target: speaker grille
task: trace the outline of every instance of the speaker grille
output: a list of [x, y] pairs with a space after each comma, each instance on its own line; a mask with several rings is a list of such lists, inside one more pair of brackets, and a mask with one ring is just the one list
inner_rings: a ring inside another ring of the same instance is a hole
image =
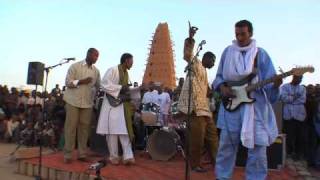
[[29, 62], [27, 78], [27, 84], [32, 85], [43, 85], [44, 68], [44, 64], [40, 62]]

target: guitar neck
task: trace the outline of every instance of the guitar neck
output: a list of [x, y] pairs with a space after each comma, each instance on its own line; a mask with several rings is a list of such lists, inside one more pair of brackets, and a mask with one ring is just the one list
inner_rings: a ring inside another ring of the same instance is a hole
[[278, 78], [276, 77], [281, 77], [282, 79], [289, 76], [293, 74], [293, 72], [292, 71], [288, 71], [288, 72], [283, 73], [279, 75], [274, 76], [270, 78], [259, 82], [254, 84], [252, 84], [246, 87], [247, 92], [249, 92], [265, 86], [266, 85], [270, 83], [272, 83]]

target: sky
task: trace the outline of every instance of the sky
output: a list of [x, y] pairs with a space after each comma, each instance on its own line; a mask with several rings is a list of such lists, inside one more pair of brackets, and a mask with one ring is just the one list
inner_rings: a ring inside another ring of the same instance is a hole
[[[93, 47], [99, 50], [100, 55], [96, 65], [103, 76], [107, 69], [118, 64], [123, 53], [128, 52], [134, 55], [134, 64], [129, 73], [131, 81], [141, 82], [149, 52], [152, 36], [158, 24], [162, 22], [168, 23], [175, 54], [176, 77], [185, 77], [184, 70], [186, 63], [182, 58], [183, 46], [184, 39], [188, 36], [188, 21], [199, 28], [195, 37], [196, 41], [206, 40], [207, 44], [203, 48], [200, 56], [207, 51], [212, 51], [217, 55], [216, 65], [208, 72], [209, 82], [214, 79], [221, 54], [226, 46], [230, 45], [234, 38], [234, 23], [245, 18], [253, 23], [254, 31], [253, 38], [257, 40], [257, 45], [265, 49], [272, 59], [276, 70], [281, 67], [285, 72], [297, 66], [311, 65], [315, 67], [315, 73], [304, 75], [303, 84], [319, 84], [320, 50], [319, 42], [320, 36], [320, 1], [316, 0], [267, 0], [169, 0], [116, 0], [112, 1], [104, 0], [0, 0], [0, 84], [19, 87], [26, 84], [28, 63], [32, 61], [40, 61], [47, 67], [60, 63], [63, 58], [75, 57], [78, 61], [84, 59], [88, 48]], [[49, 74], [48, 83], [49, 90], [56, 84], [63, 86], [67, 70], [71, 64], [65, 64], [52, 69]], [[288, 77], [285, 82], [290, 81], [292, 77]]]

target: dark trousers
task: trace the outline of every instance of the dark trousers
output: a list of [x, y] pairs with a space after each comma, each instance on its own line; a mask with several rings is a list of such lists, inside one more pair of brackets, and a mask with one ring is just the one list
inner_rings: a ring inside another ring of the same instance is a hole
[[304, 129], [305, 124], [304, 122], [293, 119], [289, 119], [291, 120], [284, 120], [283, 127], [283, 132], [287, 135], [286, 138], [286, 143], [287, 153], [288, 155], [292, 155], [294, 154], [298, 156], [298, 157], [302, 157], [303, 156], [306, 143], [305, 142], [305, 127]]
[[308, 124], [306, 127], [307, 134], [306, 143], [307, 141], [306, 148], [306, 153], [307, 161], [309, 166], [316, 166], [320, 167], [320, 138], [317, 134], [315, 128], [313, 124]]

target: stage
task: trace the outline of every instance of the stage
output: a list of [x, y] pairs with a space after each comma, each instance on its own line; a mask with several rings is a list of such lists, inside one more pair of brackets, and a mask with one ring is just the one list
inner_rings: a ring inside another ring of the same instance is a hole
[[[121, 164], [116, 166], [114, 165], [108, 164], [101, 172], [102, 177], [108, 180], [183, 180], [185, 176], [185, 164], [183, 159], [179, 154], [169, 161], [156, 161], [151, 159], [147, 153], [143, 152], [135, 152], [136, 164], [132, 166], [126, 166]], [[92, 160], [92, 163], [85, 163], [76, 160], [76, 153], [74, 153], [74, 157], [71, 164], [64, 164], [62, 152], [59, 152], [43, 156], [42, 167], [42, 178], [56, 180], [86, 180], [88, 179], [93, 180], [95, 177], [95, 171], [88, 171], [89, 165], [103, 158], [102, 157], [92, 156], [88, 159]], [[38, 158], [32, 158], [28, 159], [21, 159], [17, 164], [17, 173], [29, 176], [33, 176], [38, 174]], [[279, 170], [269, 170], [268, 180], [288, 180], [299, 179], [297, 173], [286, 167]], [[215, 180], [212, 164], [205, 164], [205, 168], [209, 170], [207, 173], [196, 173], [191, 171], [191, 180]], [[238, 180], [244, 179], [244, 168], [236, 167], [233, 179]]]

